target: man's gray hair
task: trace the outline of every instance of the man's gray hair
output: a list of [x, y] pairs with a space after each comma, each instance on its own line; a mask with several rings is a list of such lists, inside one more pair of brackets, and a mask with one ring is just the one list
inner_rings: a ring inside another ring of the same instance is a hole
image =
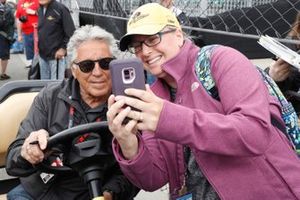
[[111, 52], [114, 57], [118, 58], [120, 54], [120, 52], [117, 45], [117, 42], [112, 34], [101, 28], [98, 26], [86, 25], [77, 29], [72, 36], [69, 41], [67, 47], [67, 53], [70, 63], [71, 64], [77, 57], [77, 50], [80, 45], [84, 42], [90, 40], [100, 40], [105, 41], [108, 45]]

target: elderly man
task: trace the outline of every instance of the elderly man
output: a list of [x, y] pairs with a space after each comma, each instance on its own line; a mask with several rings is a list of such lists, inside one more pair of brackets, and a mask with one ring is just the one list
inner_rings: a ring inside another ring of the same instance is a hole
[[[43, 161], [45, 155], [43, 151], [47, 145], [47, 138], [63, 130], [82, 124], [98, 121], [106, 120], [107, 104], [107, 100], [111, 92], [111, 79], [108, 65], [118, 53], [116, 42], [112, 35], [104, 30], [96, 26], [84, 26], [76, 31], [71, 38], [67, 49], [72, 61], [71, 68], [73, 77], [60, 83], [50, 85], [42, 90], [35, 99], [27, 116], [21, 125], [16, 139], [10, 146], [8, 152], [6, 168], [8, 174], [21, 177], [21, 184], [8, 193], [8, 199], [18, 199], [21, 195], [26, 199], [89, 199], [88, 188], [77, 174], [66, 174], [53, 177], [46, 183], [41, 180], [41, 172], [33, 167]], [[132, 185], [128, 181], [122, 174], [114, 171], [110, 178], [105, 182], [104, 180], [103, 193], [106, 200], [115, 199], [133, 199], [138, 190]], [[38, 145], [30, 145], [34, 141], [38, 141]]]

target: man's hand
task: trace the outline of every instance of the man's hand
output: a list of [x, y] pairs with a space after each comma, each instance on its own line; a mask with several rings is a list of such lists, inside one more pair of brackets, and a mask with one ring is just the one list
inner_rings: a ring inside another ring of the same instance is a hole
[[46, 130], [42, 129], [41, 130], [32, 132], [30, 134], [25, 140], [23, 146], [22, 144], [21, 152], [21, 156], [30, 163], [34, 165], [35, 164], [37, 164], [43, 161], [44, 157], [44, 153], [43, 150], [45, 150], [47, 146], [47, 142], [49, 135], [49, 134]]
[[62, 48], [60, 48], [60, 49], [56, 51], [55, 55], [55, 59], [63, 59], [66, 54], [66, 50]]

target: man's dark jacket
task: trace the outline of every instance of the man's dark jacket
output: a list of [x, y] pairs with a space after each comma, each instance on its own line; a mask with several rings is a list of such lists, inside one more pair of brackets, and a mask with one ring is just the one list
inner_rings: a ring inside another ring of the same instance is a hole
[[[41, 57], [45, 60], [54, 60], [56, 51], [61, 48], [66, 49], [67, 44], [75, 29], [74, 23], [67, 7], [60, 3], [55, 0], [52, 0], [47, 7], [40, 6], [38, 13], [38, 43], [39, 53]], [[47, 10], [44, 15], [45, 8]]]
[[[45, 184], [41, 180], [39, 171], [24, 159], [20, 156], [21, 147], [25, 139], [33, 131], [44, 129], [48, 131], [51, 136], [59, 132], [68, 128], [70, 104], [75, 108], [74, 121], [74, 125], [85, 124], [89, 121], [83, 108], [79, 92], [79, 82], [72, 78], [62, 82], [50, 84], [40, 92], [34, 100], [26, 118], [22, 122], [18, 132], [16, 140], [9, 146], [6, 162], [6, 170], [9, 175], [20, 177], [22, 185], [31, 196], [35, 199], [72, 199], [85, 200], [90, 199], [87, 186], [76, 173], [58, 175], [52, 180]], [[123, 200], [127, 199], [131, 200], [139, 190], [129, 182], [121, 172], [119, 167], [116, 163], [104, 176], [104, 184], [103, 189], [109, 190], [114, 193], [114, 199]], [[99, 118], [106, 121], [107, 104], [100, 107]]]
[[14, 25], [15, 21], [14, 12], [15, 11], [11, 4], [6, 3], [2, 4], [0, 3], [1, 4], [0, 6], [4, 6], [1, 8], [4, 8], [4, 21], [2, 25], [1, 27], [0, 25], [0, 34], [6, 38], [6, 39], [10, 41], [11, 45], [13, 43]]

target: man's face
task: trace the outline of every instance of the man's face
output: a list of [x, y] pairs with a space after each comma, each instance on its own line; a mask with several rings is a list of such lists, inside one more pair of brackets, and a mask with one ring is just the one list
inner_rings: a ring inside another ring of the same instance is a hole
[[45, 6], [49, 4], [52, 0], [39, 0], [39, 4], [43, 6]]
[[[81, 96], [83, 100], [90, 99], [99, 100], [105, 102], [111, 93], [111, 80], [110, 71], [102, 69], [99, 65], [99, 63], [96, 63], [92, 71], [87, 73], [82, 72], [78, 65], [73, 63], [72, 70], [73, 75], [78, 81], [80, 85], [80, 90]], [[98, 60], [102, 58], [112, 57], [109, 47], [105, 41], [97, 40], [88, 40], [80, 45], [77, 51], [78, 54], [75, 60], [76, 64], [85, 60]]]

